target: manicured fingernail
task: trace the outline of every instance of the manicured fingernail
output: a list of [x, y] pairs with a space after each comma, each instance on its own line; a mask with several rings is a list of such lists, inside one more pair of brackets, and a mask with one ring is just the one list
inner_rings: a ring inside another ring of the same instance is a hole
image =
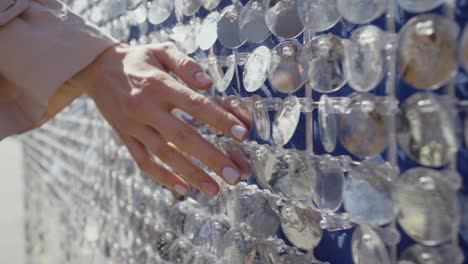
[[240, 140], [242, 140], [245, 135], [247, 131], [243, 126], [238, 125], [234, 125], [231, 129], [231, 133], [237, 138]]
[[188, 189], [182, 185], [178, 184], [176, 184], [173, 189], [178, 193], [182, 195], [185, 195], [188, 191]]
[[209, 195], [211, 196], [215, 196], [217, 194], [218, 190], [217, 186], [214, 184], [210, 182], [205, 182], [201, 184], [202, 189]]
[[223, 175], [228, 182], [229, 183], [233, 185], [236, 184], [240, 177], [240, 173], [234, 169], [229, 167], [227, 167], [223, 169]]
[[202, 72], [199, 72], [195, 74], [195, 78], [199, 84], [203, 85], [207, 85], [211, 83], [211, 79], [210, 78], [206, 73]]

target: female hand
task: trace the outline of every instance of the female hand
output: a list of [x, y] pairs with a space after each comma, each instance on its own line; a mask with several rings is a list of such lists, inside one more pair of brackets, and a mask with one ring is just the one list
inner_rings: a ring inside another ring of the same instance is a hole
[[[212, 80], [193, 59], [186, 56], [171, 43], [132, 47], [120, 45], [108, 49], [81, 73], [91, 83], [86, 91], [92, 98], [103, 115], [121, 138], [139, 167], [145, 172], [176, 192], [183, 194], [187, 192], [190, 184], [209, 196], [213, 196], [220, 190], [217, 182], [192, 162], [188, 156], [192, 156], [203, 163], [229, 183], [234, 184], [238, 182], [241, 176], [241, 171], [235, 163], [201, 136], [197, 131], [171, 114], [172, 109], [177, 108], [208, 124], [239, 141], [244, 140], [247, 135], [247, 129], [236, 117], [198, 93], [176, 81], [168, 72], [176, 73], [188, 86], [198, 89], [209, 89], [212, 85]], [[153, 160], [152, 153], [162, 161], [175, 170], [177, 174], [168, 170]]]

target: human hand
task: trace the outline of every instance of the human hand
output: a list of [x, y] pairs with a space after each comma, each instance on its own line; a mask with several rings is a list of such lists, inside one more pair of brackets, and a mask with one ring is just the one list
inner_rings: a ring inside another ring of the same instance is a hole
[[[212, 80], [193, 59], [186, 56], [171, 43], [132, 47], [121, 45], [110, 48], [101, 55], [81, 74], [88, 84], [87, 93], [92, 98], [103, 115], [120, 137], [139, 167], [144, 171], [169, 188], [181, 194], [188, 192], [189, 184], [210, 196], [214, 196], [219, 190], [218, 183], [204, 171], [192, 162], [188, 156], [192, 156], [203, 163], [229, 183], [234, 185], [241, 179], [241, 171], [234, 161], [229, 158], [207, 141], [193, 128], [172, 115], [171, 111], [177, 108], [208, 124], [239, 141], [244, 140], [247, 135], [246, 126], [231, 113], [196, 92], [176, 81], [168, 72], [176, 73], [188, 86], [198, 89], [209, 89], [212, 85]], [[175, 170], [177, 174], [173, 173], [154, 161], [151, 154], [155, 155], [163, 162]]]

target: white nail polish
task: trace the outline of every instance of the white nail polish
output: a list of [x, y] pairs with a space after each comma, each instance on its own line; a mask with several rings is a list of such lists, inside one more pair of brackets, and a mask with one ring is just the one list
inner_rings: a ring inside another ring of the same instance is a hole
[[236, 184], [240, 177], [240, 176], [239, 172], [232, 168], [228, 167], [227, 167], [223, 169], [223, 175], [228, 182], [229, 183], [233, 185]]
[[242, 126], [238, 125], [235, 125], [231, 128], [231, 132], [237, 139], [242, 140], [245, 135], [247, 132], [246, 128], [245, 128]]

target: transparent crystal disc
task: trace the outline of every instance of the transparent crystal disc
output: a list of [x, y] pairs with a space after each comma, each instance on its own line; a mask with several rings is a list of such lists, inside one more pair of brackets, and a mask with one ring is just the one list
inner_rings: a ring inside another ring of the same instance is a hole
[[318, 32], [327, 30], [331, 28], [338, 23], [341, 17], [340, 13], [338, 12], [336, 4], [336, 0], [298, 0], [298, 9], [299, 15], [304, 26], [308, 30], [312, 32]]
[[227, 48], [237, 48], [244, 44], [246, 41], [245, 37], [241, 34], [239, 26], [240, 14], [242, 10], [242, 6], [237, 4], [233, 4], [226, 7], [222, 10], [218, 23], [217, 29], [218, 39], [223, 46]]
[[149, 22], [155, 25], [161, 24], [162, 23], [168, 19], [174, 9], [174, 1], [172, 0], [157, 0], [150, 2], [148, 12], [148, 18]]
[[289, 96], [284, 99], [282, 108], [276, 115], [273, 124], [272, 133], [273, 139], [277, 145], [282, 146], [289, 142], [293, 136], [297, 127], [299, 123], [300, 115], [300, 106], [298, 98], [295, 96]]
[[458, 227], [460, 216], [458, 210], [456, 193], [448, 183], [441, 178], [445, 176], [437, 171], [425, 168], [414, 168], [408, 170], [399, 177], [395, 184], [393, 191], [394, 200], [398, 209], [398, 221], [400, 225], [409, 236], [420, 243], [431, 246], [440, 244], [448, 241], [452, 238]]
[[303, 33], [304, 27], [298, 13], [298, 9], [297, 0], [269, 0], [266, 12], [266, 22], [268, 27], [272, 33], [278, 37], [283, 38], [294, 38]]
[[210, 11], [211, 11], [218, 7], [221, 1], [222, 0], [200, 0], [204, 8]]
[[337, 0], [337, 7], [339, 11], [344, 18], [350, 22], [357, 24], [365, 24], [370, 22], [374, 20], [382, 15], [386, 9], [387, 5], [387, 0]]
[[345, 180], [343, 171], [341, 167], [337, 161], [330, 160], [325, 162], [321, 162], [315, 165], [315, 169], [317, 173], [316, 181], [314, 190], [312, 194], [313, 199], [313, 203], [320, 211], [327, 212], [333, 212], [337, 211], [340, 207], [343, 201], [344, 185]]
[[324, 148], [327, 152], [331, 152], [335, 150], [338, 135], [337, 120], [336, 114], [333, 113], [333, 106], [326, 95], [323, 95], [320, 100], [318, 111], [318, 117], [319, 133], [322, 144]]
[[174, 0], [175, 4], [175, 8], [185, 16], [192, 16], [200, 9], [201, 5], [201, 1], [199, 0]]
[[445, 2], [447, 1], [443, 0], [398, 0], [399, 4], [400, 7], [405, 10], [409, 12], [418, 13], [425, 12], [435, 8], [441, 5]]
[[218, 37], [217, 34], [217, 24], [220, 17], [220, 14], [216, 11], [210, 13], [210, 14], [206, 16], [202, 23], [199, 31], [198, 34], [197, 42], [201, 50], [207, 50], [211, 48], [215, 43]]
[[364, 225], [362, 225], [357, 227], [353, 233], [351, 242], [353, 261], [357, 264], [364, 264], [371, 263], [388, 264], [392, 263], [389, 257], [386, 247], [384, 243], [378, 234], [371, 228]]
[[265, 105], [262, 103], [262, 99], [259, 95], [254, 95], [251, 97], [253, 100], [252, 114], [253, 118], [254, 126], [256, 133], [261, 139], [265, 141], [269, 140], [271, 132], [270, 118]]
[[234, 77], [236, 66], [237, 66], [233, 57], [233, 59], [229, 61], [228, 65], [229, 65], [225, 72], [222, 68], [219, 63], [215, 58], [214, 61], [210, 62], [209, 69], [210, 76], [213, 78], [213, 81], [217, 91], [221, 93], [226, 91]]
[[241, 13], [240, 23], [239, 24], [242, 35], [250, 42], [255, 43], [259, 43], [263, 41], [268, 38], [271, 34], [269, 29], [266, 24], [265, 14], [266, 10], [267, 4], [265, 0], [250, 0], [244, 7]]
[[260, 46], [253, 51], [249, 56], [244, 66], [243, 82], [245, 89], [249, 92], [253, 92], [259, 89], [264, 83], [267, 78], [269, 70], [271, 66], [271, 53], [269, 49], [265, 46]]

